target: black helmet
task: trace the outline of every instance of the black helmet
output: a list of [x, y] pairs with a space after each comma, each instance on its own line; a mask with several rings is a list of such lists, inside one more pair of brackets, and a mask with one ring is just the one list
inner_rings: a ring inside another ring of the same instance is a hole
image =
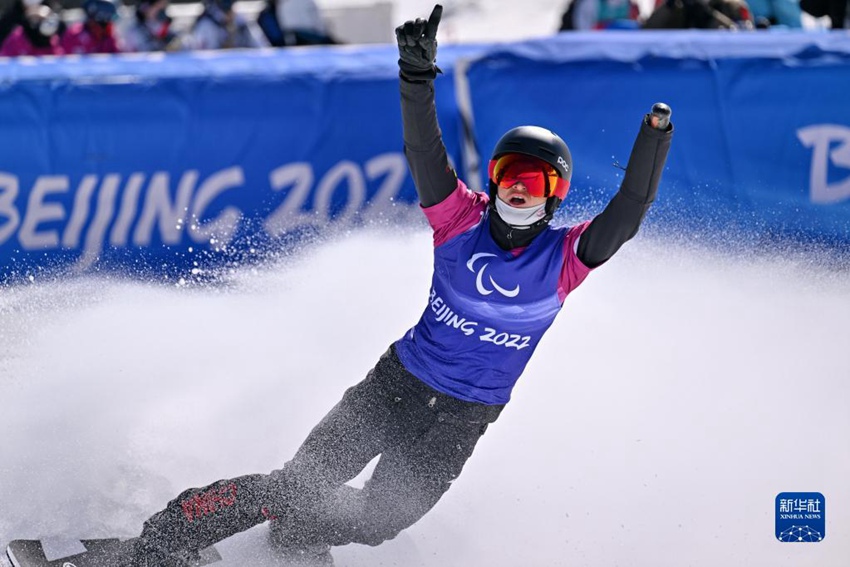
[[[562, 138], [550, 130], [536, 126], [521, 126], [512, 129], [505, 133], [496, 144], [491, 159], [491, 167], [498, 159], [506, 154], [521, 154], [537, 158], [551, 165], [562, 179], [566, 181], [566, 187], [561, 195], [551, 196], [547, 198], [545, 222], [549, 221], [565, 196], [568, 190], [573, 168], [570, 150]], [[491, 177], [489, 184], [491, 206], [494, 206], [498, 188], [496, 182]]]

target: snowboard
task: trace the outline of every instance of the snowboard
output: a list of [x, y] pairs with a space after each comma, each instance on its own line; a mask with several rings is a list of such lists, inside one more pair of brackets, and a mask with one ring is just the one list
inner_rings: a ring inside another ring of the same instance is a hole
[[[39, 540], [13, 540], [7, 547], [6, 552], [12, 567], [125, 567], [119, 564], [119, 552], [127, 544], [118, 539], [100, 539], [78, 540], [59, 538], [44, 538]], [[201, 561], [193, 564], [198, 567], [215, 563], [221, 560], [221, 556], [213, 546], [200, 551]]]

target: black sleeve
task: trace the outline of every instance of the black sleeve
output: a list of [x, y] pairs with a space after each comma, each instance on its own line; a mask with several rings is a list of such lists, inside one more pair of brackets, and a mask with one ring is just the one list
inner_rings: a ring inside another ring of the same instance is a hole
[[400, 83], [404, 147], [405, 153], [421, 204], [426, 208], [442, 201], [457, 188], [457, 177], [450, 165], [437, 119], [433, 81], [409, 81], [401, 76]]
[[635, 235], [646, 213], [656, 196], [661, 176], [670, 146], [673, 132], [672, 123], [665, 132], [657, 130], [648, 125], [644, 119], [632, 150], [622, 183], [619, 190], [601, 214], [595, 217], [580, 238], [577, 251], [578, 258], [588, 267], [597, 267], [612, 257], [623, 244]]

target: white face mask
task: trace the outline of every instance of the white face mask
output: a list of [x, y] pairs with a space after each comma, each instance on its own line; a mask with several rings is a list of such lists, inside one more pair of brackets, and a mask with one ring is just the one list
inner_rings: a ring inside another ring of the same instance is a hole
[[496, 196], [496, 210], [500, 217], [509, 225], [519, 227], [527, 227], [544, 218], [546, 214], [545, 208], [546, 202], [540, 204], [529, 208], [520, 208], [514, 207], [504, 202]]

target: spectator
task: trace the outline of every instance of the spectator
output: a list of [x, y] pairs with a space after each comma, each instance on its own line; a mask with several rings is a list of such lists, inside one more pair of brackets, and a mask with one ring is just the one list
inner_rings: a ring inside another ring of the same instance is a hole
[[663, 0], [642, 26], [645, 29], [688, 29], [692, 28], [705, 29], [749, 30], [754, 29], [753, 19], [748, 6], [745, 0]]
[[60, 43], [60, 33], [63, 29], [62, 23], [58, 13], [48, 5], [37, 2], [26, 2], [23, 7], [23, 18], [20, 24], [12, 30], [0, 47], [0, 55], [10, 57], [30, 55], [59, 55], [63, 53]]
[[640, 17], [639, 7], [633, 0], [573, 0], [563, 14], [560, 31], [581, 30], [626, 29], [638, 29]]
[[[783, 26], [789, 28], [802, 28], [801, 15], [801, 10], [799, 0], [748, 0], [748, 3], [758, 27], [762, 27]], [[761, 21], [766, 22], [766, 26], [757, 24]]]
[[803, 11], [817, 18], [825, 16], [829, 16], [831, 27], [833, 29], [841, 29], [850, 27], [850, 22], [848, 22], [848, 4], [850, 0], [801, 0], [800, 5]]
[[234, 0], [204, 0], [204, 10], [194, 24], [187, 39], [188, 45], [194, 49], [254, 48], [267, 45], [264, 38], [253, 30], [242, 16], [236, 14], [233, 8]]
[[13, 0], [0, 15], [0, 45], [10, 34], [16, 28], [24, 22], [24, 4], [19, 0]]
[[173, 51], [182, 49], [182, 42], [171, 30], [171, 18], [167, 15], [166, 10], [169, 4], [169, 0], [140, 0], [136, 6], [134, 18], [124, 30], [123, 35], [123, 47], [125, 51], [134, 52]]
[[302, 45], [313, 45], [334, 44], [338, 43], [329, 33], [314, 0], [266, 0], [267, 4], [258, 16], [257, 22], [271, 45], [276, 47]]
[[119, 50], [114, 31], [114, 22], [117, 17], [117, 7], [113, 0], [85, 0], [82, 6], [85, 13], [85, 20], [71, 25], [62, 36], [61, 44], [65, 54], [119, 53]]

